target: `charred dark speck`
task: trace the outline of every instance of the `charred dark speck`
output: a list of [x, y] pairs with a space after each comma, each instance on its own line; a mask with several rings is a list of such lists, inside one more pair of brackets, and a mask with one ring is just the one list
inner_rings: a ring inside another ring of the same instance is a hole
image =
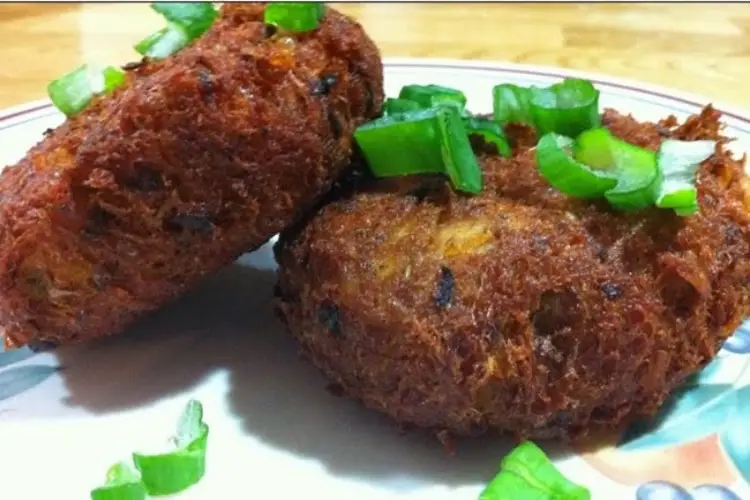
[[266, 38], [270, 38], [274, 36], [278, 31], [278, 29], [276, 25], [270, 24], [265, 24], [264, 29], [264, 37]]
[[344, 130], [344, 126], [341, 121], [337, 114], [333, 110], [329, 110], [328, 115], [328, 119], [331, 129], [332, 134], [337, 139], [341, 137]]
[[104, 234], [108, 225], [114, 218], [112, 214], [106, 211], [96, 204], [89, 210], [86, 222], [83, 229], [86, 234], [93, 236]]
[[48, 136], [54, 133], [54, 129], [50, 128], [47, 128], [43, 133], [44, 136]]
[[335, 338], [342, 338], [342, 333], [340, 319], [340, 313], [338, 308], [332, 301], [324, 301], [318, 308], [318, 321], [329, 330]]
[[338, 76], [334, 73], [324, 73], [318, 80], [313, 82], [310, 92], [312, 96], [321, 95], [328, 95], [332, 89], [336, 84], [338, 80]]
[[177, 213], [170, 216], [165, 223], [167, 229], [174, 231], [186, 231], [204, 235], [212, 234], [213, 230], [213, 224], [207, 215], [201, 214]]
[[129, 179], [128, 186], [141, 191], [149, 192], [161, 190], [165, 187], [163, 179], [159, 172], [141, 163], [137, 163], [134, 167], [135, 175], [132, 179]]
[[214, 98], [215, 87], [215, 83], [209, 70], [205, 68], [201, 68], [199, 71], [198, 78], [200, 89], [203, 96], [204, 102], [212, 102]]
[[616, 300], [622, 296], [622, 289], [620, 285], [613, 283], [603, 283], [600, 288], [603, 293], [608, 300]]
[[127, 63], [121, 67], [123, 70], [127, 71], [134, 70], [138, 69], [144, 65], [146, 61], [145, 57], [144, 59]]
[[434, 298], [435, 304], [439, 309], [443, 309], [449, 306], [453, 299], [455, 284], [455, 279], [451, 270], [445, 266], [441, 266], [440, 274], [436, 288]]

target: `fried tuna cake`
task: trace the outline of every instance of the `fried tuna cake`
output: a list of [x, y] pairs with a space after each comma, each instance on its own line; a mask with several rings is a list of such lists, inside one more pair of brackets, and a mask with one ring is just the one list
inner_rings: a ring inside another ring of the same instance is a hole
[[602, 121], [617, 137], [654, 150], [665, 137], [684, 140], [719, 139], [716, 154], [702, 164], [698, 174], [700, 214], [685, 218], [658, 208], [630, 214], [616, 213], [605, 203], [571, 199], [549, 186], [537, 172], [529, 131], [517, 130], [514, 157], [480, 156], [486, 186], [479, 196], [458, 196], [443, 181], [425, 178], [365, 182], [361, 190], [343, 190], [304, 223], [284, 233], [275, 250], [279, 264], [278, 311], [306, 355], [347, 394], [403, 423], [465, 436], [496, 432], [531, 438], [577, 438], [593, 428], [618, 425], [625, 419], [653, 414], [672, 389], [714, 357], [723, 342], [749, 313], [750, 237], [747, 182], [742, 162], [732, 158], [719, 135], [719, 113], [708, 107], [678, 127], [673, 119], [643, 124], [608, 109]]

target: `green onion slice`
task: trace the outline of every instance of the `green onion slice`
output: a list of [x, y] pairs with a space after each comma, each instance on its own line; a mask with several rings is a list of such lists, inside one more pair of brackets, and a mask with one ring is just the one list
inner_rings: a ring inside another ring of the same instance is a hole
[[378, 177], [384, 177], [432, 173], [442, 173], [448, 175], [456, 189], [477, 194], [482, 188], [482, 173], [470, 144], [467, 133], [458, 110], [452, 106], [437, 106], [432, 108], [396, 114], [366, 123], [355, 130], [354, 136], [373, 174]]
[[191, 41], [203, 34], [212, 24], [218, 15], [218, 13], [211, 2], [197, 2], [191, 3], [169, 2], [157, 2], [150, 5], [152, 9], [163, 16], [169, 22], [182, 28], [190, 41]]
[[511, 84], [503, 84], [493, 87], [493, 109], [494, 119], [502, 125], [513, 123], [534, 126], [534, 122], [532, 116], [530, 107], [531, 93], [530, 89]]
[[177, 448], [174, 452], [154, 455], [149, 455], [134, 453], [133, 458], [135, 464], [150, 495], [165, 495], [182, 491], [200, 481], [205, 473], [205, 458], [209, 428], [203, 421], [203, 409], [200, 402], [191, 399], [179, 419], [177, 433], [174, 440]]
[[564, 81], [546, 88], [531, 88], [530, 108], [533, 121], [538, 133], [541, 135], [552, 132], [571, 137], [577, 137], [582, 131], [600, 126], [599, 101], [600, 92], [589, 81], [578, 79], [565, 79]]
[[569, 480], [558, 470], [543, 451], [532, 442], [527, 441], [522, 443], [503, 459], [500, 471], [488, 485], [480, 495], [479, 500], [590, 500], [591, 494], [588, 489]]
[[571, 156], [574, 142], [571, 138], [551, 133], [543, 136], [539, 141], [536, 148], [535, 155], [540, 174], [555, 188], [568, 195], [584, 199], [599, 198], [617, 185], [617, 178], [614, 173], [606, 170], [591, 168], [584, 164], [577, 161]]
[[495, 121], [469, 117], [463, 118], [464, 125], [470, 137], [474, 135], [478, 136], [484, 141], [495, 146], [499, 155], [506, 157], [510, 157], [512, 153], [508, 140], [501, 125]]
[[388, 98], [385, 103], [384, 107], [385, 115], [392, 115], [422, 109], [419, 103], [411, 100], [396, 98]]
[[275, 25], [286, 31], [294, 33], [298, 33], [310, 31], [316, 29], [319, 25], [325, 14], [325, 7], [323, 3], [319, 2], [271, 2], [265, 6], [264, 15], [264, 19], [265, 23]]
[[146, 489], [138, 473], [126, 464], [121, 462], [114, 465], [108, 470], [106, 477], [106, 484], [91, 491], [91, 500], [145, 500], [147, 494]]
[[613, 136], [608, 129], [600, 127], [587, 130], [578, 137], [574, 150], [574, 159], [594, 168], [607, 169], [614, 172], [618, 180], [617, 185], [605, 193], [605, 197], [614, 208], [624, 211], [629, 211], [643, 209], [653, 204], [653, 187], [659, 178], [655, 152], [633, 145]]
[[134, 46], [135, 50], [142, 55], [156, 59], [164, 58], [177, 52], [186, 46], [190, 43], [190, 38], [183, 28], [176, 24], [172, 23], [168, 23], [166, 27], [154, 33], [141, 41]]
[[399, 99], [413, 101], [419, 104], [423, 108], [430, 108], [434, 106], [443, 104], [456, 106], [459, 111], [463, 113], [467, 100], [465, 94], [458, 90], [451, 88], [432, 84], [428, 85], [409, 85], [402, 88], [399, 94]]
[[49, 97], [55, 106], [68, 117], [74, 116], [81, 112], [92, 100], [97, 95], [111, 92], [125, 82], [125, 74], [120, 70], [111, 66], [101, 69], [86, 65], [82, 65], [77, 69], [50, 83], [47, 89]]
[[657, 207], [674, 209], [677, 214], [683, 216], [692, 215], [698, 211], [697, 189], [695, 185], [695, 177], [700, 164], [714, 154], [716, 142], [711, 140], [690, 141], [664, 140], [657, 153], [657, 162], [661, 175], [660, 180], [654, 192], [655, 203]]
[[593, 128], [585, 131], [575, 140], [555, 134], [548, 134], [542, 137], [537, 146], [536, 157], [540, 173], [556, 188], [569, 195], [582, 198], [597, 198], [603, 195], [614, 208], [623, 211], [629, 211], [643, 209], [653, 204], [653, 190], [659, 179], [659, 173], [654, 152], [628, 143], [615, 137], [605, 128]]
[[442, 135], [440, 143], [445, 169], [447, 174], [455, 188], [468, 193], [477, 194], [481, 192], [483, 185], [482, 172], [468, 137], [467, 131], [463, 124], [459, 110], [455, 107], [441, 106], [437, 108], [437, 121]]
[[654, 152], [631, 144], [613, 136], [609, 130], [602, 127], [587, 130], [580, 134], [575, 143], [573, 154], [576, 160], [594, 168], [612, 171], [617, 177], [618, 181], [616, 186], [605, 193], [605, 197], [613, 207], [622, 211], [629, 211], [643, 209], [653, 204], [653, 189], [659, 178], [659, 173]]
[[540, 136], [549, 133], [555, 133], [566, 136], [575, 137], [583, 131], [600, 125], [599, 104], [599, 92], [589, 80], [573, 79], [566, 79], [561, 82], [545, 88], [525, 87], [509, 84], [497, 85], [493, 90], [493, 102], [494, 118], [503, 125], [511, 123], [523, 124], [535, 127]]

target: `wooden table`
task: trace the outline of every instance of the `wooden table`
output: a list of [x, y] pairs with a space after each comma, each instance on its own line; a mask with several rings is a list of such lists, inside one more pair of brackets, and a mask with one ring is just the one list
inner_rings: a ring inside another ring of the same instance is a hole
[[[562, 5], [504, 4], [362, 4], [350, 3], [339, 7], [361, 21], [386, 56], [442, 57], [468, 59], [500, 60], [575, 68], [632, 78], [705, 95], [707, 99], [727, 102], [750, 109], [750, 4], [572, 4]], [[163, 25], [163, 20], [143, 4], [1, 4], [0, 12], [0, 108], [45, 97], [46, 83], [84, 62], [122, 64], [136, 59], [132, 44]]]

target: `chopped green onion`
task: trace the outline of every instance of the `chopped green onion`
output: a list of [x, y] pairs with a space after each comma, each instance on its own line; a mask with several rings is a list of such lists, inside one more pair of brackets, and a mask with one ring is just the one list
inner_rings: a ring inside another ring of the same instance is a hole
[[444, 104], [456, 106], [461, 113], [464, 109], [466, 104], [466, 97], [463, 92], [450, 88], [431, 84], [429, 85], [409, 85], [402, 88], [399, 95], [399, 99], [414, 101], [424, 108], [430, 108], [437, 105]]
[[472, 149], [460, 115], [454, 106], [437, 106], [432, 108], [402, 113], [381, 118], [358, 127], [353, 135], [363, 153], [370, 169], [376, 177], [384, 177], [430, 173], [443, 173], [448, 175], [456, 189], [472, 193], [481, 192], [482, 182], [482, 173]]
[[547, 134], [538, 142], [536, 155], [538, 167], [542, 175], [556, 188], [569, 195], [582, 198], [595, 198], [603, 195], [614, 208], [624, 211], [637, 210], [653, 205], [653, 190], [659, 178], [656, 156], [652, 151], [635, 146], [615, 137], [606, 128], [595, 128], [584, 131], [576, 141], [556, 134]]
[[659, 173], [656, 161], [656, 155], [652, 151], [633, 145], [613, 136], [609, 130], [602, 127], [587, 130], [580, 134], [574, 147], [574, 158], [590, 167], [612, 171], [617, 177], [618, 181], [616, 186], [605, 193], [605, 197], [613, 207], [623, 211], [629, 211], [643, 209], [653, 204], [653, 188], [659, 177]]
[[534, 126], [534, 122], [532, 116], [530, 107], [531, 93], [530, 89], [511, 84], [503, 84], [493, 87], [493, 109], [494, 119], [502, 125], [513, 123]]
[[562, 82], [542, 89], [532, 87], [531, 91], [530, 108], [533, 121], [539, 135], [553, 132], [559, 134], [575, 138], [583, 131], [599, 126], [600, 122], [599, 105], [599, 92], [590, 81], [578, 79], [566, 79]]
[[654, 191], [655, 205], [660, 208], [673, 208], [678, 215], [685, 216], [698, 212], [697, 189], [695, 185], [695, 177], [700, 164], [714, 154], [716, 142], [711, 140], [691, 141], [664, 140], [657, 153], [657, 162], [661, 175], [660, 181]]
[[584, 199], [599, 198], [617, 185], [617, 178], [613, 173], [588, 167], [572, 158], [570, 150], [573, 146], [574, 141], [567, 137], [551, 133], [542, 137], [537, 145], [535, 153], [537, 164], [541, 175], [555, 188], [568, 195]]
[[523, 124], [535, 127], [540, 136], [550, 132], [571, 137], [575, 137], [583, 131], [600, 125], [599, 106], [599, 92], [588, 80], [566, 79], [561, 82], [545, 88], [525, 87], [509, 84], [497, 85], [493, 90], [494, 119], [503, 125], [511, 123]]
[[166, 27], [154, 33], [134, 46], [135, 50], [142, 55], [156, 59], [164, 58], [177, 52], [186, 46], [191, 41], [186, 32], [180, 26], [173, 23], [169, 23]]
[[108, 470], [106, 477], [106, 484], [91, 491], [91, 500], [146, 500], [146, 489], [138, 473], [125, 463], [117, 463]]
[[499, 155], [506, 157], [510, 157], [512, 152], [506, 136], [502, 127], [497, 122], [490, 120], [475, 118], [464, 118], [463, 122], [469, 136], [477, 135], [484, 141], [495, 146]]
[[436, 126], [437, 111], [433, 108], [384, 117], [367, 123], [357, 128], [354, 134], [355, 139], [363, 153], [370, 169], [376, 177], [386, 177], [430, 173], [444, 173], [439, 145], [440, 133]]
[[211, 2], [197, 2], [191, 3], [169, 2], [157, 2], [150, 5], [152, 9], [163, 16], [168, 21], [182, 28], [190, 41], [200, 36], [212, 25], [218, 14]]
[[610, 150], [609, 155], [610, 161], [606, 164], [597, 164], [592, 155], [586, 154], [582, 148], [577, 148], [574, 154], [579, 161], [585, 158], [593, 163], [586, 163], [595, 167], [607, 167], [614, 170], [618, 180], [617, 187], [605, 193], [605, 197], [612, 206], [623, 211], [630, 211], [643, 209], [653, 204], [653, 189], [659, 178], [659, 172], [656, 160], [656, 154], [649, 150], [633, 145], [613, 136], [607, 129], [598, 128], [585, 131], [579, 138], [578, 143], [594, 147], [588, 140], [587, 136], [594, 136], [600, 139], [604, 147], [609, 146]]
[[319, 2], [271, 2], [265, 7], [264, 14], [264, 20], [266, 24], [270, 24], [278, 26], [287, 32], [298, 33], [314, 30], [318, 27], [325, 14], [325, 7], [323, 3]]
[[446, 172], [454, 187], [458, 190], [474, 194], [480, 193], [482, 189], [482, 172], [468, 137], [467, 131], [463, 124], [459, 110], [455, 107], [439, 106], [437, 120], [442, 134], [440, 145]]
[[203, 421], [203, 409], [200, 402], [191, 399], [178, 420], [178, 430], [175, 439], [177, 449], [173, 452], [154, 455], [149, 455], [134, 453], [133, 458], [135, 464], [150, 495], [163, 495], [175, 493], [184, 490], [201, 480], [205, 473], [205, 457], [209, 428]]
[[384, 107], [386, 115], [392, 115], [422, 109], [419, 103], [411, 100], [396, 98], [388, 98], [385, 103]]
[[110, 92], [125, 83], [125, 74], [118, 69], [110, 66], [100, 70], [83, 64], [77, 69], [50, 83], [47, 88], [49, 97], [55, 106], [68, 117], [74, 116], [82, 111], [96, 95]]
[[517, 447], [503, 459], [500, 471], [488, 485], [480, 495], [479, 500], [590, 500], [591, 494], [588, 489], [569, 480], [558, 470], [543, 451], [532, 442], [526, 441]]

